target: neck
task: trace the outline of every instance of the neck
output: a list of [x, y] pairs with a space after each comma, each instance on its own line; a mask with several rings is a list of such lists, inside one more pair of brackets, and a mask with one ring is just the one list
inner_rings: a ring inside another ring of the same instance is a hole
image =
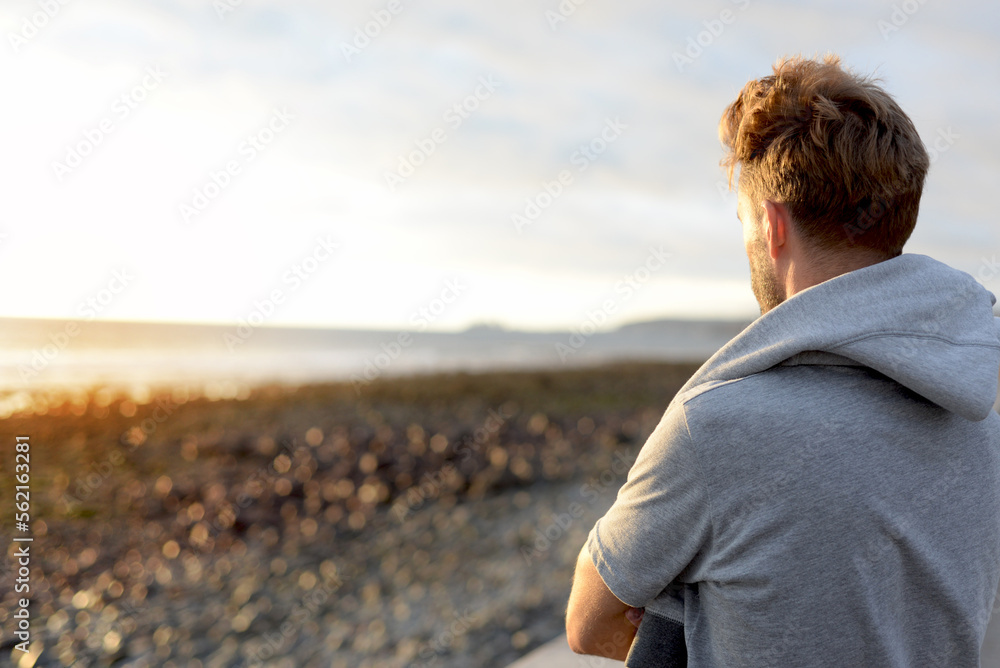
[[856, 251], [848, 253], [832, 254], [828, 252], [815, 252], [801, 258], [797, 261], [793, 260], [789, 263], [784, 278], [787, 299], [797, 293], [836, 277], [890, 259], [881, 253]]

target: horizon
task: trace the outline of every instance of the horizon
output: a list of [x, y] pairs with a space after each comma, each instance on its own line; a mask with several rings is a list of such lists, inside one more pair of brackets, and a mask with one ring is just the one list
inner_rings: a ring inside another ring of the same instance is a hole
[[233, 393], [239, 388], [277, 382], [294, 384], [349, 381], [355, 389], [382, 377], [431, 373], [572, 368], [626, 361], [703, 361], [749, 324], [745, 321], [694, 321], [666, 320], [632, 323], [612, 329], [530, 331], [476, 327], [459, 331], [370, 330], [333, 328], [253, 327], [246, 325], [89, 321], [1, 318], [0, 326], [0, 392], [48, 388], [185, 386], [226, 386]]
[[[85, 323], [97, 325], [127, 325], [177, 327], [232, 328], [247, 324], [255, 330], [277, 331], [282, 330], [330, 331], [377, 333], [415, 332], [407, 328], [344, 327], [305, 323], [291, 323], [251, 325], [247, 322], [215, 321], [143, 320], [121, 319], [83, 319], [79, 318], [0, 316], [0, 322], [43, 323]], [[541, 329], [519, 328], [496, 322], [474, 322], [466, 326], [452, 329], [432, 328], [420, 329], [418, 333], [435, 334], [460, 334], [478, 330], [491, 330], [515, 333], [543, 334], [550, 333], [563, 333], [572, 331], [573, 327]], [[595, 329], [599, 333], [609, 333], [624, 328], [640, 325], [667, 323], [724, 323], [751, 322], [760, 316], [759, 312], [755, 317], [746, 318], [732, 317], [706, 317], [702, 318], [676, 317], [665, 317], [637, 320], [629, 320], [616, 323], [612, 326]]]

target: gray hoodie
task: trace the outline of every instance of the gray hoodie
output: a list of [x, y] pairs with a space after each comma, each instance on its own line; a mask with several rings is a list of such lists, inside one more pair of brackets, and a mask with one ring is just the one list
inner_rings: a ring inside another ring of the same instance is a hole
[[976, 667], [1000, 578], [1000, 416], [993, 412], [1000, 371], [1000, 320], [991, 313], [996, 298], [968, 275], [925, 256], [907, 254], [812, 286], [766, 313], [720, 350], [681, 388], [639, 455], [612, 508], [592, 529], [586, 547], [606, 584], [622, 602], [683, 623], [689, 667]]

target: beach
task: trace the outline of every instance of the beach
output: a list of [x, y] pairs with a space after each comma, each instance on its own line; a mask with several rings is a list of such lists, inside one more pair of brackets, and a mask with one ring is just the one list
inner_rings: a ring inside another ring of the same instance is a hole
[[[31, 656], [24, 660], [9, 639], [1, 652], [36, 666], [505, 666], [561, 633], [574, 562], [592, 524], [610, 506], [634, 457], [672, 397], [698, 364], [630, 363], [575, 370], [437, 374], [377, 380], [368, 384], [273, 385], [205, 394], [189, 387], [134, 392], [103, 388], [67, 393], [51, 389], [7, 400], [9, 431], [31, 439], [30, 597]], [[0, 583], [5, 593], [0, 619], [6, 630], [16, 627], [12, 544]], [[0, 463], [4, 476], [13, 476], [13, 454]]]

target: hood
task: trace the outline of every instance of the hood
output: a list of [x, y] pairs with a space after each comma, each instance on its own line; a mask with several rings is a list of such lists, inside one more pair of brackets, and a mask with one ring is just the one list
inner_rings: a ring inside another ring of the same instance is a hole
[[738, 379], [783, 364], [852, 364], [872, 368], [940, 406], [975, 422], [987, 418], [996, 400], [1000, 367], [1000, 321], [991, 310], [997, 299], [969, 275], [924, 255], [905, 254], [837, 277], [803, 290], [756, 320], [705, 363], [677, 394], [680, 398], [705, 384]]

